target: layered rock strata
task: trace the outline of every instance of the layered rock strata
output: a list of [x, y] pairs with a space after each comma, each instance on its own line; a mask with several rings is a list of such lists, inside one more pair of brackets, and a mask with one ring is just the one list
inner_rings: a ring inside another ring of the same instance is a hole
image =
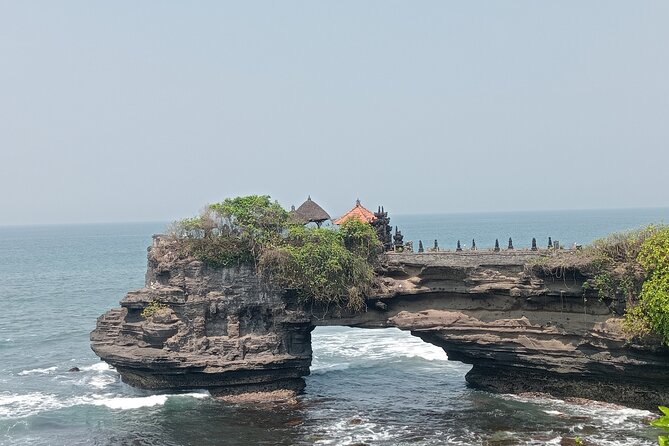
[[[669, 402], [669, 352], [659, 346], [630, 343], [621, 331], [620, 302], [602, 300], [583, 291], [584, 276], [576, 269], [567, 269], [554, 276], [529, 267], [535, 257], [545, 254], [529, 251], [483, 252], [439, 252], [419, 254], [387, 254], [379, 271], [380, 284], [376, 293], [367, 302], [367, 311], [354, 313], [338, 308], [301, 307], [282, 292], [265, 288], [251, 268], [213, 269], [194, 259], [179, 259], [169, 241], [156, 236], [150, 250], [146, 287], [128, 294], [117, 308], [100, 317], [91, 338], [93, 350], [103, 359], [116, 367], [125, 382], [144, 388], [206, 388], [219, 395], [282, 389], [300, 391], [311, 360], [310, 333], [314, 326], [341, 325], [369, 328], [397, 327], [445, 349], [450, 359], [473, 365], [465, 379], [474, 387], [502, 393], [543, 392], [561, 397], [576, 396], [648, 408]], [[166, 306], [145, 319], [140, 314], [153, 300]]]
[[[113, 309], [98, 318], [96, 328], [91, 334], [92, 348], [97, 355], [117, 369], [125, 383], [148, 389], [207, 389], [215, 395], [231, 395], [254, 392], [272, 392], [278, 390], [300, 391], [304, 386], [303, 376], [308, 375], [312, 352], [310, 333], [313, 328], [307, 314], [298, 307], [292, 307], [282, 295], [263, 286], [252, 267], [214, 269], [197, 260], [180, 258], [173, 243], [164, 238], [154, 237], [153, 246], [149, 248], [146, 287], [129, 293], [121, 300], [121, 309]], [[142, 313], [147, 307], [154, 309], [153, 314]]]

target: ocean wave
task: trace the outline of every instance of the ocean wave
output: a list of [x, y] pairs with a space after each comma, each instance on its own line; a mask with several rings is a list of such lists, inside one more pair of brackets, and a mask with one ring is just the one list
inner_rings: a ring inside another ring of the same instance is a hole
[[318, 440], [313, 444], [320, 445], [347, 445], [382, 442], [388, 442], [400, 436], [407, 428], [406, 426], [400, 427], [389, 425], [382, 425], [372, 422], [368, 419], [361, 416], [357, 416], [344, 419], [328, 424], [322, 425], [323, 439]]
[[[653, 441], [644, 442], [637, 437], [632, 437], [627, 434], [637, 430], [645, 418], [652, 417], [653, 413], [645, 410], [629, 408], [624, 406], [582, 399], [577, 401], [564, 400], [547, 396], [505, 395], [501, 395], [502, 398], [533, 404], [540, 404], [545, 408], [541, 411], [548, 415], [566, 419], [572, 418], [580, 421], [574, 423], [572, 429], [573, 433], [596, 444], [604, 446], [625, 446], [630, 444], [643, 445], [654, 445]], [[580, 433], [585, 424], [594, 424], [605, 430], [601, 433], [585, 434]], [[610, 435], [615, 431], [617, 435]]]
[[16, 394], [4, 392], [0, 394], [0, 419], [6, 419], [21, 418], [33, 415], [45, 411], [58, 409], [63, 407], [67, 404], [55, 395], [38, 392], [34, 392], [26, 394]]
[[531, 403], [539, 403], [548, 408], [542, 411], [548, 415], [567, 416], [587, 416], [603, 420], [604, 424], [613, 425], [619, 425], [631, 420], [637, 421], [654, 415], [651, 411], [630, 408], [610, 403], [606, 403], [584, 399], [578, 402], [574, 402], [546, 396], [537, 396], [515, 395], [507, 394], [502, 396], [503, 398]]
[[349, 369], [352, 365], [349, 363], [344, 363], [330, 364], [326, 364], [318, 363], [311, 366], [310, 369], [311, 374], [324, 374], [329, 372]]
[[114, 368], [105, 362], [99, 361], [101, 362], [98, 362], [88, 366], [84, 366], [79, 369], [82, 371], [95, 371], [99, 372], [104, 371], [109, 371], [114, 370]]
[[418, 338], [394, 328], [386, 329], [344, 329], [333, 333], [325, 330], [315, 331], [312, 337], [312, 345], [316, 356], [323, 357], [365, 358], [365, 360], [386, 360], [390, 358], [419, 358], [430, 361], [447, 361], [448, 358], [444, 350], [436, 346], [425, 342]]
[[38, 368], [27, 370], [22, 371], [18, 373], [19, 376], [34, 375], [45, 374], [49, 374], [52, 372], [57, 370], [59, 368], [56, 366], [51, 366], [53, 367], [43, 368]]
[[110, 385], [118, 382], [118, 375], [114, 374], [96, 374], [85, 381], [86, 384], [95, 389], [100, 390], [105, 388]]
[[162, 394], [136, 397], [114, 396], [97, 396], [90, 400], [82, 403], [98, 406], [104, 406], [111, 409], [118, 410], [125, 410], [136, 409], [145, 407], [162, 406], [171, 398], [188, 398], [203, 399], [211, 397], [208, 392], [194, 392], [179, 394]]
[[111, 394], [103, 395], [89, 395], [66, 398], [59, 397], [58, 395], [35, 392], [24, 394], [0, 393], [0, 419], [13, 419], [29, 417], [44, 412], [83, 405], [103, 406], [115, 410], [129, 410], [164, 405], [169, 399], [188, 398], [203, 399], [211, 397], [207, 391], [178, 394], [161, 394], [142, 396], [120, 396]]
[[81, 383], [96, 390], [101, 390], [109, 386], [118, 382], [119, 376], [115, 369], [105, 362], [98, 362], [88, 366], [81, 367], [80, 371], [83, 372], [86, 377]]

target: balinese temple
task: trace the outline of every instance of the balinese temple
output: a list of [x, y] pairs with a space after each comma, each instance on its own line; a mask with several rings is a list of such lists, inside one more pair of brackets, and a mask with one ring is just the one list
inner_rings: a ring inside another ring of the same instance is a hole
[[[381, 207], [379, 207], [378, 212], [374, 213], [362, 206], [359, 199], [358, 199], [355, 206], [350, 210], [340, 217], [333, 221], [335, 224], [339, 225], [349, 218], [354, 218], [362, 222], [371, 224], [374, 228], [380, 241], [382, 242], [385, 251], [393, 250], [393, 239], [391, 234], [392, 230], [390, 224], [390, 218], [388, 218], [388, 213]], [[401, 241], [401, 232], [400, 235], [400, 245]]]
[[358, 199], [355, 206], [350, 210], [340, 217], [333, 221], [335, 224], [340, 225], [346, 220], [350, 218], [354, 218], [358, 220], [363, 222], [370, 223], [374, 222], [378, 218], [371, 211], [362, 206], [359, 199]]
[[322, 223], [331, 219], [330, 215], [320, 206], [308, 196], [307, 200], [296, 209], [291, 209], [291, 212], [301, 221], [305, 224], [313, 222], [319, 227], [320, 227]]

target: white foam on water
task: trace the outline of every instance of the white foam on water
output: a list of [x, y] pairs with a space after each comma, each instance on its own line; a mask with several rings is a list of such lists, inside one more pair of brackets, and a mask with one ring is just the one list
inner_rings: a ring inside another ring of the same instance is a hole
[[44, 412], [80, 405], [104, 406], [116, 410], [131, 410], [145, 407], [162, 406], [171, 398], [188, 398], [203, 399], [211, 397], [207, 391], [178, 394], [171, 394], [140, 396], [136, 397], [108, 395], [88, 395], [61, 399], [57, 395], [34, 392], [26, 394], [0, 393], [0, 419], [12, 419], [28, 417]]
[[350, 368], [350, 363], [345, 362], [334, 364], [323, 364], [319, 362], [316, 364], [311, 366], [310, 370], [312, 374], [324, 374], [332, 371], [345, 370]]
[[161, 395], [154, 395], [138, 397], [122, 397], [109, 395], [107, 396], [96, 396], [86, 401], [82, 401], [82, 404], [89, 404], [97, 406], [104, 406], [116, 410], [128, 410], [141, 408], [145, 407], [162, 406], [171, 398], [191, 398], [202, 399], [211, 397], [208, 392], [190, 392], [192, 393]]
[[20, 376], [33, 375], [44, 374], [48, 374], [52, 372], [57, 370], [59, 368], [56, 366], [51, 366], [53, 367], [43, 368], [39, 368], [27, 370], [22, 371], [17, 374]]
[[[646, 441], [627, 435], [628, 432], [634, 432], [644, 425], [643, 419], [654, 416], [652, 412], [644, 410], [630, 408], [613, 404], [584, 400], [584, 404], [547, 397], [532, 397], [512, 395], [501, 395], [504, 398], [542, 405], [549, 408], [542, 410], [547, 414], [563, 418], [576, 417], [584, 418], [588, 420], [587, 424], [599, 425], [604, 428], [604, 432], [592, 434], [580, 434], [579, 430], [585, 425], [581, 422], [576, 423], [571, 431], [576, 435], [581, 436], [584, 440], [588, 440], [598, 445], [607, 446], [648, 445], [654, 445], [655, 441]], [[616, 439], [612, 439], [612, 432], [617, 432]]]
[[543, 412], [554, 415], [579, 416], [589, 417], [603, 421], [603, 424], [611, 426], [621, 425], [629, 421], [637, 422], [645, 418], [653, 416], [653, 413], [647, 410], [635, 409], [613, 404], [586, 400], [588, 404], [581, 404], [548, 397], [529, 397], [513, 395], [503, 395], [503, 397], [510, 399], [514, 399], [526, 402], [543, 404], [543, 405], [552, 407]]
[[87, 380], [87, 384], [91, 387], [98, 390], [103, 389], [108, 386], [117, 382], [119, 378], [115, 375], [109, 374], [97, 374]]
[[561, 435], [556, 437], [550, 439], [550, 440], [532, 443], [528, 443], [531, 444], [535, 444], [540, 445], [538, 444], [545, 445], [561, 445], [562, 443], [562, 439]]
[[447, 361], [448, 357], [442, 349], [398, 329], [339, 329], [335, 331], [327, 329], [313, 332], [312, 343], [314, 350], [314, 366], [320, 367], [331, 358], [363, 359], [367, 361], [387, 360], [407, 358], [420, 358], [430, 361]]
[[98, 362], [92, 365], [86, 366], [80, 368], [81, 371], [106, 371], [115, 370], [110, 365], [104, 362]]
[[150, 407], [160, 405], [164, 405], [168, 398], [168, 395], [151, 395], [153, 396], [141, 397], [98, 397], [87, 403], [97, 406], [105, 406], [111, 409], [118, 409], [122, 410], [135, 409], [143, 407]]
[[118, 382], [119, 376], [115, 369], [103, 361], [87, 366], [80, 367], [80, 371], [87, 376], [81, 383], [95, 390], [100, 390], [114, 383]]
[[411, 340], [413, 342], [408, 342], [404, 340], [400, 343], [398, 343], [388, 346], [388, 351], [400, 357], [407, 357], [411, 358], [418, 357], [430, 361], [447, 361], [448, 358], [444, 350], [434, 345], [426, 343], [414, 337], [415, 341]]
[[21, 418], [33, 415], [43, 411], [58, 409], [65, 406], [65, 403], [55, 395], [38, 392], [34, 392], [26, 394], [16, 394], [4, 392], [0, 394], [0, 419], [8, 419]]
[[379, 425], [368, 420], [362, 417], [354, 417], [337, 421], [333, 423], [322, 425], [323, 435], [324, 438], [317, 441], [313, 444], [320, 445], [348, 445], [380, 442], [381, 441], [391, 441], [401, 435], [403, 431], [407, 430], [406, 426], [400, 427], [389, 425]]

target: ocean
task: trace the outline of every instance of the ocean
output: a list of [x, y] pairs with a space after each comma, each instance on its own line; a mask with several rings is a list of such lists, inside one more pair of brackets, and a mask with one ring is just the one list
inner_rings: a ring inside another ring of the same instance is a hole
[[[552, 399], [491, 394], [467, 388], [464, 378], [469, 366], [449, 361], [444, 351], [396, 329], [369, 330], [340, 327], [318, 327], [313, 333], [313, 364], [305, 392], [294, 406], [243, 406], [216, 401], [203, 391], [181, 394], [141, 391], [121, 383], [117, 373], [91, 353], [88, 338], [98, 316], [117, 304], [127, 291], [143, 286], [147, 250], [152, 234], [164, 231], [166, 223], [0, 227], [0, 445], [228, 445], [559, 445], [562, 438], [578, 436], [595, 445], [656, 445], [657, 430], [646, 425], [650, 412], [601, 404], [578, 404]], [[458, 238], [466, 249], [475, 238], [479, 249], [492, 246], [497, 237], [504, 248], [511, 236], [516, 247], [529, 247], [533, 236], [544, 247], [549, 236], [566, 246], [589, 242], [610, 232], [669, 221], [669, 209], [636, 210], [574, 211], [433, 215], [389, 215], [407, 240], [422, 241], [427, 249], [437, 240], [442, 249], [454, 249]], [[81, 372], [67, 372], [77, 366]]]

